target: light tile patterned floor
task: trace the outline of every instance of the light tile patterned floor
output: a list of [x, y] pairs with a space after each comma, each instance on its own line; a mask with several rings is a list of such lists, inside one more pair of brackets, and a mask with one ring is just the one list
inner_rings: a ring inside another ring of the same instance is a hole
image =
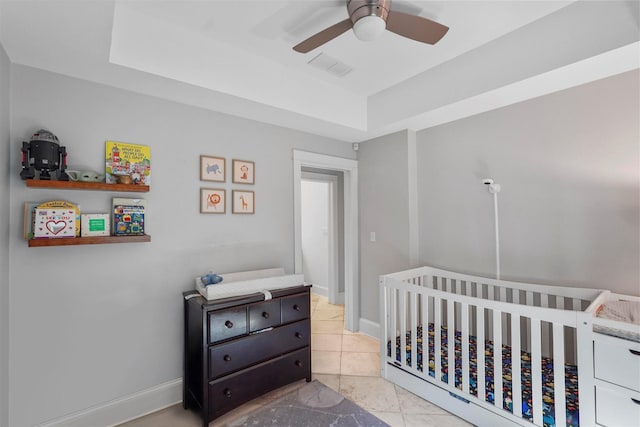
[[[313, 377], [369, 411], [393, 427], [458, 427], [471, 425], [461, 419], [393, 384], [380, 377], [380, 345], [378, 340], [365, 335], [344, 330], [344, 306], [329, 305], [326, 298], [312, 294], [312, 367]], [[201, 425], [200, 418], [192, 411], [184, 411], [181, 405], [175, 405], [165, 409], [121, 425], [121, 427], [196, 427]], [[230, 422], [264, 405], [305, 384], [303, 380], [269, 393], [238, 408], [211, 422], [209, 427], [218, 427]]]

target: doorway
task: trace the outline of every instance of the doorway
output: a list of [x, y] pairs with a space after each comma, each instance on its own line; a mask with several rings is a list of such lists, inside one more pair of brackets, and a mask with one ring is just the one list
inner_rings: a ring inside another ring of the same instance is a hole
[[350, 331], [359, 331], [359, 281], [358, 258], [358, 222], [357, 185], [357, 160], [312, 153], [293, 149], [294, 165], [294, 266], [296, 274], [303, 274], [302, 235], [302, 179], [303, 169], [312, 168], [322, 170], [330, 174], [333, 171], [341, 172], [343, 181], [343, 205], [341, 211], [343, 218], [342, 224], [343, 230], [342, 236], [344, 241], [342, 255], [338, 255], [340, 261], [343, 265], [343, 271], [338, 272], [339, 279], [344, 281], [345, 328]]
[[312, 292], [326, 297], [330, 304], [344, 305], [344, 277], [343, 250], [344, 242], [342, 225], [344, 220], [340, 207], [342, 206], [343, 185], [342, 172], [316, 170], [303, 167], [301, 182], [301, 235], [303, 271], [306, 282], [313, 283]]

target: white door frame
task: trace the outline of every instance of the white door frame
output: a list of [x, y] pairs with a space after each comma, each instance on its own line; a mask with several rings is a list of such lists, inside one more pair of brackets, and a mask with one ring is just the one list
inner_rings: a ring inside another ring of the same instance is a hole
[[324, 169], [342, 171], [344, 175], [344, 240], [345, 248], [344, 252], [345, 288], [345, 328], [350, 331], [358, 331], [360, 314], [359, 303], [358, 232], [358, 223], [357, 164], [356, 160], [308, 152], [293, 149], [294, 168], [293, 172], [294, 184], [294, 264], [295, 274], [302, 274], [301, 216], [301, 179], [303, 166]]
[[344, 298], [340, 301], [339, 294], [339, 278], [338, 265], [339, 261], [338, 240], [338, 229], [337, 200], [338, 190], [337, 192], [338, 177], [334, 175], [330, 175], [310, 172], [303, 172], [301, 179], [305, 181], [314, 181], [324, 183], [328, 185], [328, 200], [327, 204], [328, 216], [328, 272], [327, 294], [329, 304], [344, 304]]

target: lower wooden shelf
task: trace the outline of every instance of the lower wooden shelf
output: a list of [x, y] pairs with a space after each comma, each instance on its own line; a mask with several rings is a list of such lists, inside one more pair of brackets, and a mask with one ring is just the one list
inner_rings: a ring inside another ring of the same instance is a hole
[[98, 244], [123, 243], [151, 242], [151, 235], [133, 235], [131, 236], [107, 236], [87, 237], [65, 238], [40, 238], [28, 240], [28, 247], [61, 246], [77, 245]]

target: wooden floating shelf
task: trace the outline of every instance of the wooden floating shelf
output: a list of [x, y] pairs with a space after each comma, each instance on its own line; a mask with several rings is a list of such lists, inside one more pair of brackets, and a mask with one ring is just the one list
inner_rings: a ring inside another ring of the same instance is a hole
[[121, 192], [148, 192], [151, 188], [147, 185], [123, 184], [111, 184], [103, 182], [92, 182], [70, 181], [47, 180], [33, 179], [25, 180], [27, 187], [38, 188], [49, 188], [73, 190], [95, 190]]
[[132, 236], [105, 236], [87, 237], [65, 238], [36, 238], [28, 240], [28, 247], [61, 246], [81, 245], [94, 244], [124, 243], [151, 242], [151, 235], [134, 235]]

